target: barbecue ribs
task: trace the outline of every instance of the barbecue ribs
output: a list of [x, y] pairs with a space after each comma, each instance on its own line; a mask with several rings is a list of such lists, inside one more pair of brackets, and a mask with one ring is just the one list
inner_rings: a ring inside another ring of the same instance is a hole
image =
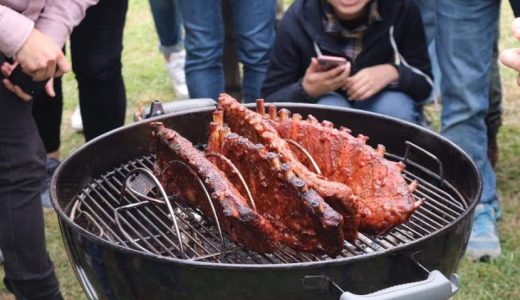
[[[227, 178], [225, 174], [206, 158], [202, 152], [193, 147], [191, 143], [175, 131], [164, 127], [162, 123], [156, 122], [151, 124], [156, 148], [156, 160], [154, 171], [167, 193], [175, 196], [180, 200], [184, 201], [191, 206], [201, 209], [205, 216], [215, 221], [213, 215], [213, 211], [196, 177], [197, 175], [207, 188], [216, 211], [217, 216], [223, 231], [227, 233], [229, 237], [247, 247], [260, 253], [272, 252], [281, 238], [279, 232], [264, 218], [258, 214], [250, 207], [245, 199]], [[187, 167], [191, 168], [196, 175], [195, 177]]]
[[262, 115], [248, 109], [239, 103], [233, 98], [226, 94], [221, 94], [219, 98], [219, 106], [224, 112], [225, 123], [230, 127], [231, 131], [248, 138], [254, 143], [259, 143], [264, 145], [268, 151], [274, 152], [280, 154], [280, 160], [283, 164], [287, 164], [292, 171], [311, 189], [315, 190], [329, 205], [343, 216], [344, 220], [344, 231], [345, 239], [352, 241], [357, 237], [357, 230], [359, 226], [358, 201], [356, 197], [350, 188], [342, 183], [326, 180], [324, 177], [310, 171], [306, 166], [301, 163], [291, 149], [287, 142], [279, 136], [276, 130], [267, 119], [264, 119]]
[[[315, 161], [321, 172], [327, 179], [344, 183], [350, 187], [360, 200], [360, 213], [361, 219], [360, 230], [372, 233], [381, 233], [393, 227], [406, 222], [421, 203], [421, 201], [415, 201], [413, 194], [417, 184], [414, 180], [409, 187], [401, 173], [405, 165], [401, 162], [393, 162], [384, 158], [385, 148], [379, 144], [376, 150], [365, 143], [368, 137], [361, 135], [355, 137], [351, 135], [349, 130], [345, 128], [337, 130], [330, 121], [319, 122], [311, 115], [305, 120], [298, 114], [290, 115], [289, 110], [283, 109], [277, 112], [274, 105], [269, 106], [269, 113], [265, 115], [265, 110], [263, 100], [257, 100], [257, 111], [266, 117], [282, 138], [294, 141], [305, 149]], [[310, 166], [308, 157], [300, 150], [293, 150], [300, 160]]]
[[[224, 156], [214, 156], [213, 162], [223, 171], [227, 174], [229, 179], [241, 191], [242, 195], [251, 195], [257, 212], [267, 219], [281, 234], [283, 243], [296, 250], [318, 253], [325, 253], [332, 257], [337, 256], [343, 247], [343, 218], [322, 199], [314, 190], [309, 188], [293, 171], [289, 165], [281, 163], [278, 153], [269, 151], [261, 144], [253, 144], [250, 140], [230, 131], [229, 127], [223, 125], [223, 111], [214, 111], [214, 121], [210, 125], [210, 134], [207, 151], [212, 154], [217, 153]], [[227, 161], [228, 158], [242, 176], [249, 190], [245, 188], [238, 175], [233, 173], [233, 169]]]

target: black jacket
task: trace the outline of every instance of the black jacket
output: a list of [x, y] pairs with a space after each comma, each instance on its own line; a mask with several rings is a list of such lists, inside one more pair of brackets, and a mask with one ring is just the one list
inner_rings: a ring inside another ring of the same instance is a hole
[[[301, 83], [303, 77], [312, 57], [317, 56], [313, 44], [313, 40], [317, 43], [324, 55], [344, 56], [338, 42], [338, 38], [323, 31], [322, 20], [322, 9], [319, 0], [297, 0], [287, 11], [278, 28], [275, 42], [271, 54], [267, 76], [262, 89], [262, 94], [268, 102], [316, 102], [303, 91]], [[354, 74], [361, 69], [371, 66], [390, 63], [398, 67], [400, 76], [397, 85], [386, 88], [405, 92], [417, 101], [424, 100], [431, 93], [431, 88], [424, 76], [418, 74], [404, 64], [402, 60], [397, 60], [390, 42], [390, 27], [394, 26], [394, 35], [398, 50], [409, 66], [416, 68], [431, 78], [431, 68], [427, 50], [426, 39], [420, 12], [413, 0], [379, 0], [379, 12], [383, 21], [372, 23], [362, 39], [362, 50], [352, 65], [351, 73]]]

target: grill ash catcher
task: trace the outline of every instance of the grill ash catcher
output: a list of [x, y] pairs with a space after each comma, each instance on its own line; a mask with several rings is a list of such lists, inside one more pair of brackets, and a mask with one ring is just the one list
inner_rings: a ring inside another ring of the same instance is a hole
[[[155, 100], [147, 110], [142, 108], [135, 115], [138, 122], [115, 131], [86, 144], [61, 164], [51, 185], [51, 198], [59, 217], [60, 225], [71, 263], [89, 299], [141, 299], [145, 297], [156, 299], [332, 299], [338, 300], [387, 299], [449, 299], [458, 291], [459, 283], [455, 274], [467, 244], [471, 227], [471, 213], [480, 197], [481, 181], [476, 167], [463, 152], [444, 138], [417, 126], [371, 113], [322, 106], [284, 103], [280, 105], [294, 112], [313, 115], [367, 134], [376, 142], [387, 145], [386, 158], [395, 161], [403, 161], [407, 166], [403, 174], [408, 184], [416, 179], [420, 183], [413, 196], [424, 201], [409, 221], [377, 237], [360, 233], [356, 242], [344, 242], [344, 248], [337, 258], [296, 251], [282, 246], [272, 253], [262, 254], [247, 250], [227, 238], [223, 231], [204, 183], [189, 166], [179, 161], [171, 161], [163, 170], [175, 168], [192, 174], [212, 207], [213, 214], [211, 222], [199, 211], [177, 201], [166, 193], [153, 172], [155, 157], [145, 144], [150, 131], [147, 118], [161, 121], [184, 135], [195, 144], [204, 144], [207, 138], [207, 128], [215, 103], [212, 99], [199, 99], [163, 104]], [[112, 145], [138, 145], [121, 152]], [[255, 209], [254, 199], [249, 191], [246, 200]], [[227, 159], [219, 154], [207, 153], [214, 159]], [[90, 157], [104, 157], [94, 161]], [[241, 176], [235, 166], [236, 176]]]

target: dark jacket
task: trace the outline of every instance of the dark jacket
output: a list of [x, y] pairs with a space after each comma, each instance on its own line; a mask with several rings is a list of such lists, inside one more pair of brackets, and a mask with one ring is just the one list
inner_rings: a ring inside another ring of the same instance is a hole
[[[313, 40], [317, 43], [324, 55], [343, 56], [338, 38], [323, 31], [322, 20], [322, 11], [320, 0], [297, 0], [287, 11], [278, 28], [275, 42], [271, 54], [267, 76], [262, 89], [262, 94], [269, 102], [315, 102], [316, 100], [307, 95], [302, 88], [301, 81], [312, 58], [317, 56], [313, 44]], [[431, 68], [427, 50], [426, 39], [420, 12], [413, 0], [379, 0], [379, 12], [383, 21], [373, 23], [365, 33], [362, 40], [362, 51], [352, 64], [351, 75], [364, 68], [376, 65], [389, 63], [395, 65], [399, 70], [399, 81], [387, 89], [401, 91], [409, 95], [416, 101], [424, 100], [431, 93], [431, 87], [424, 76], [418, 74], [404, 64], [402, 59], [396, 61], [396, 56], [390, 42], [389, 27], [394, 26], [394, 35], [398, 50], [408, 65], [414, 67], [431, 78]], [[338, 91], [347, 97], [343, 91]]]

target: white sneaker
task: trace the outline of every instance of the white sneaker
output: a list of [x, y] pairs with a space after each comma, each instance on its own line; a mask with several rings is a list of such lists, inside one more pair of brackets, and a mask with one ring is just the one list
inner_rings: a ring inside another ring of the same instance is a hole
[[169, 61], [165, 63], [167, 69], [170, 77], [175, 94], [177, 99], [185, 99], [189, 98], [188, 88], [187, 88], [184, 68], [185, 64], [185, 58], [186, 54], [184, 50], [178, 52], [174, 52], [170, 54]]
[[71, 116], [70, 123], [72, 129], [77, 132], [81, 132], [83, 131], [83, 127], [80, 109], [79, 104]]

